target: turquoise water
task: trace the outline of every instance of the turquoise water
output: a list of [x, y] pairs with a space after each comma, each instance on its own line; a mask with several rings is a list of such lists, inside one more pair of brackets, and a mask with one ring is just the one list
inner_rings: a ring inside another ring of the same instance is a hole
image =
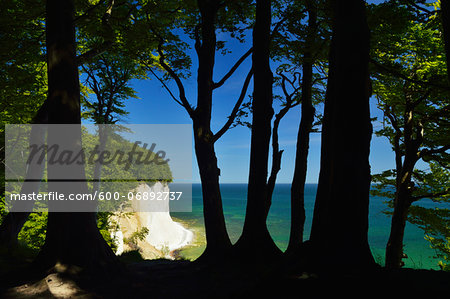
[[[268, 219], [268, 227], [272, 237], [281, 250], [285, 250], [289, 241], [290, 219], [290, 184], [279, 184], [275, 187], [271, 208]], [[245, 216], [247, 184], [222, 184], [221, 188], [224, 210], [228, 232], [232, 242], [236, 242], [242, 231]], [[384, 264], [384, 252], [390, 229], [390, 217], [381, 212], [387, 208], [383, 198], [372, 197], [370, 201], [369, 220], [369, 242], [374, 257], [378, 263]], [[404, 240], [405, 251], [408, 257], [405, 261], [405, 267], [431, 269], [440, 269], [437, 265], [438, 260], [432, 258], [435, 253], [424, 238], [424, 232], [412, 224], [407, 223]], [[173, 213], [174, 217], [181, 220], [198, 231], [203, 231], [203, 219], [201, 191], [201, 184], [194, 184], [192, 188], [192, 213]], [[306, 213], [305, 234], [305, 239], [308, 238], [311, 225], [314, 202], [317, 188], [317, 184], [307, 184], [305, 188], [305, 209]]]

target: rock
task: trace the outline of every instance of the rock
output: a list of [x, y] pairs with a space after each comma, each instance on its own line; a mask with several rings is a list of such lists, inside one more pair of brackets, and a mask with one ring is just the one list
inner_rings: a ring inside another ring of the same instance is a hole
[[[133, 245], [137, 246], [143, 258], [148, 259], [153, 259], [162, 257], [171, 258], [170, 252], [190, 244], [193, 239], [193, 232], [185, 228], [180, 223], [174, 222], [170, 215], [169, 200], [137, 200], [133, 198], [131, 209], [126, 213], [117, 213], [112, 220], [118, 224], [118, 231], [112, 232], [111, 236], [116, 242], [118, 246], [116, 254], [121, 255], [124, 251], [137, 249], [124, 243], [124, 239], [130, 239], [133, 233], [142, 231], [142, 228], [147, 228], [149, 232], [144, 240], [139, 240]], [[157, 182], [152, 185], [144, 184], [139, 185], [134, 192], [140, 193], [141, 195], [146, 194], [171, 191], [166, 183]], [[152, 211], [150, 212], [141, 212], [143, 211]]]

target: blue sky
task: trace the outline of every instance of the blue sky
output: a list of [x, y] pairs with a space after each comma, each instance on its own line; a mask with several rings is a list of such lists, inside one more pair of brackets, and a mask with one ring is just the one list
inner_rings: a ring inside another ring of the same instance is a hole
[[[153, 78], [152, 80], [140, 81], [135, 80], [131, 83], [140, 99], [130, 99], [127, 104], [128, 116], [123, 122], [131, 124], [192, 124], [191, 120], [184, 109], [176, 103], [162, 86], [160, 82]], [[245, 127], [235, 127], [227, 132], [216, 144], [216, 152], [221, 173], [221, 183], [246, 183], [248, 178], [250, 147], [250, 130]], [[214, 91], [213, 102], [212, 129], [216, 133], [226, 121], [241, 90], [242, 84], [251, 64], [250, 56], [223, 86]], [[281, 122], [279, 130], [280, 148], [284, 150], [281, 170], [278, 176], [278, 183], [291, 183], [295, 158], [296, 137], [300, 120], [300, 106], [290, 110]], [[393, 167], [394, 163], [394, 155], [386, 138], [372, 137], [370, 162], [374, 174]], [[251, 43], [247, 42], [242, 44], [235, 41], [229, 41], [226, 46], [233, 52], [224, 56], [217, 52], [214, 73], [215, 82], [219, 80], [229, 69], [239, 57], [249, 49]], [[311, 136], [307, 183], [317, 183], [320, 166], [320, 133], [313, 133]], [[192, 76], [184, 81], [187, 98], [194, 107], [196, 103], [196, 71], [198, 66], [195, 51], [191, 49], [189, 53], [193, 61], [191, 70]], [[194, 183], [200, 182], [196, 160], [193, 149], [192, 179]], [[373, 97], [370, 101], [372, 117], [382, 118], [382, 113], [376, 106], [376, 101]], [[178, 91], [173, 83], [167, 84], [172, 88], [172, 92], [177, 95]], [[279, 109], [278, 102], [274, 102], [275, 114]], [[374, 129], [382, 125], [378, 122], [374, 122]], [[218, 34], [218, 39], [226, 39], [225, 35]], [[252, 92], [253, 87], [250, 83], [248, 94]], [[251, 41], [251, 35], [246, 39]], [[272, 70], [276, 69], [273, 64]]]

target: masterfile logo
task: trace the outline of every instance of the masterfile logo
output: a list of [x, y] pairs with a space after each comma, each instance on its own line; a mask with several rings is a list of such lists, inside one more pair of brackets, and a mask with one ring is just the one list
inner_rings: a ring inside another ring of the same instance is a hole
[[[166, 200], [173, 203], [172, 211], [186, 211], [191, 209], [192, 150], [192, 125], [156, 125], [152, 124], [132, 125], [71, 125], [7, 125], [5, 133], [5, 187], [7, 206], [12, 211], [32, 211], [39, 207], [56, 211], [115, 211], [130, 205], [130, 201], [153, 201]], [[138, 187], [144, 185], [154, 185], [157, 181], [171, 188], [161, 193], [154, 192], [150, 194], [135, 194]], [[156, 206], [139, 204], [140, 209], [154, 210]], [[38, 206], [28, 202], [39, 202]]]

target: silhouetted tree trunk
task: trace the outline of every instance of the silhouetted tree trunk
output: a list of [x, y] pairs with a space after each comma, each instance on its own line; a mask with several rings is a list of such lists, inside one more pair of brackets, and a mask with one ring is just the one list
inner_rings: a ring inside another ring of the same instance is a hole
[[369, 32], [366, 20], [364, 0], [336, 0], [332, 2], [334, 14], [333, 27], [333, 34], [330, 51], [329, 70], [322, 131], [321, 166], [310, 240], [314, 250], [316, 267], [323, 270], [352, 271], [366, 270], [375, 264], [368, 243], [368, 218], [370, 178], [369, 154], [372, 129], [369, 108], [369, 77], [368, 68], [369, 46]]
[[275, 186], [278, 173], [281, 169], [281, 163], [283, 151], [279, 149], [279, 145], [278, 130], [281, 119], [283, 118], [291, 107], [291, 104], [286, 104], [286, 106], [284, 107], [276, 114], [272, 131], [272, 165], [270, 174], [269, 178], [267, 182], [267, 193], [266, 214], [266, 218], [267, 218], [270, 208], [272, 200], [273, 193]]
[[394, 200], [394, 210], [391, 222], [391, 230], [386, 248], [385, 267], [393, 269], [402, 267], [404, 264], [402, 260], [404, 255], [403, 248], [403, 242], [404, 234], [409, 208], [411, 205], [411, 194], [410, 185], [411, 175], [409, 174], [409, 179], [400, 185]]
[[306, 179], [309, 147], [309, 137], [312, 127], [315, 113], [315, 109], [312, 103], [313, 67], [314, 62], [313, 53], [314, 42], [317, 32], [317, 9], [313, 0], [306, 1], [308, 13], [308, 25], [305, 51], [303, 55], [303, 63], [302, 68], [303, 72], [301, 102], [301, 121], [299, 127], [297, 139], [294, 174], [291, 187], [291, 224], [290, 235], [287, 252], [292, 254], [298, 250], [303, 241], [303, 235], [305, 219], [304, 198], [304, 191]]
[[215, 150], [215, 142], [230, 128], [237, 116], [239, 108], [243, 101], [253, 73], [251, 69], [247, 75], [242, 88], [241, 93], [226, 123], [214, 134], [211, 129], [212, 96], [213, 90], [223, 85], [248, 56], [252, 54], [252, 49], [248, 50], [230, 69], [218, 83], [213, 82], [213, 70], [215, 61], [216, 41], [216, 23], [219, 9], [226, 9], [227, 2], [216, 0], [196, 0], [200, 13], [200, 21], [194, 28], [195, 46], [199, 65], [197, 75], [197, 107], [193, 108], [187, 99], [182, 80], [166, 61], [163, 49], [165, 38], [153, 31], [159, 39], [158, 52], [160, 65], [176, 83], [179, 93], [179, 99], [175, 98], [169, 89], [165, 86], [177, 103], [184, 107], [193, 121], [195, 149], [202, 185], [203, 206], [207, 245], [204, 253], [199, 259], [219, 260], [227, 255], [232, 246], [226, 228], [219, 183], [220, 170], [218, 166]]
[[[403, 239], [409, 208], [413, 202], [412, 193], [414, 185], [412, 181], [412, 175], [416, 164], [420, 157], [420, 153], [419, 149], [423, 141], [423, 127], [420, 125], [415, 125], [413, 121], [414, 106], [414, 102], [410, 93], [406, 92], [405, 99], [404, 123], [400, 125], [390, 111], [385, 111], [385, 115], [389, 118], [395, 132], [394, 146], [394, 150], [396, 161], [396, 191], [394, 199], [394, 206], [391, 224], [391, 229], [386, 249], [385, 267], [390, 268], [399, 268], [403, 266]], [[404, 148], [400, 144], [400, 140], [403, 140]], [[408, 89], [405, 85], [405, 91]]]
[[197, 37], [196, 50], [198, 55], [199, 63], [197, 83], [198, 90], [197, 106], [192, 116], [193, 122], [195, 149], [202, 185], [202, 189], [204, 216], [207, 246], [203, 256], [213, 259], [217, 257], [223, 257], [224, 253], [231, 249], [231, 242], [227, 233], [222, 204], [219, 181], [220, 170], [217, 165], [217, 158], [215, 152], [214, 135], [211, 129], [211, 118], [213, 83], [213, 71], [215, 60], [216, 43], [215, 24], [215, 20], [220, 3], [220, 1], [207, 1], [199, 0], [198, 5], [201, 15], [201, 20], [199, 36]]
[[248, 255], [251, 251], [251, 256], [256, 259], [263, 257], [267, 259], [275, 256], [281, 253], [273, 241], [268, 231], [266, 223], [268, 206], [270, 203], [267, 190], [268, 158], [271, 130], [271, 120], [273, 115], [272, 100], [272, 92], [273, 76], [270, 67], [269, 58], [271, 15], [271, 0], [258, 0], [256, 3], [256, 20], [253, 32], [253, 53], [254, 87], [252, 105], [253, 111], [249, 179], [246, 215], [242, 235], [235, 246], [238, 254]]
[[[28, 212], [14, 212], [8, 214], [4, 219], [0, 227], [0, 243], [1, 245], [11, 249], [17, 245], [17, 238], [30, 213]], [[33, 118], [32, 123], [35, 124], [48, 124], [48, 100], [45, 100]], [[101, 54], [111, 45], [111, 41], [106, 41], [102, 49], [91, 50], [77, 58], [77, 62], [79, 65]], [[32, 182], [23, 185], [21, 191], [22, 194], [29, 193], [37, 193], [39, 190], [40, 182]], [[41, 164], [39, 165], [30, 165], [27, 172], [29, 172], [34, 179], [38, 179], [37, 173], [40, 173], [40, 178], [42, 178], [45, 166]], [[106, 18], [110, 12], [106, 12], [104, 18]], [[33, 200], [29, 204], [34, 205]], [[44, 141], [38, 141], [39, 143], [43, 143]], [[32, 210], [32, 206], [27, 209]], [[97, 185], [94, 190], [98, 189]], [[31, 134], [35, 136], [35, 133]]]
[[[47, 0], [46, 7], [46, 41], [48, 61], [48, 116], [50, 124], [80, 124], [80, 94], [77, 63], [75, 53], [76, 46], [75, 39], [75, 29], [73, 23], [74, 10], [73, 1], [69, 0]], [[76, 265], [88, 270], [112, 275], [116, 272], [111, 269], [117, 269], [117, 258], [102, 237], [97, 228], [95, 213], [59, 212], [49, 212], [47, 231], [45, 243], [36, 261], [37, 265], [46, 269], [57, 264]], [[62, 149], [66, 148], [81, 150], [81, 129], [73, 131], [55, 140], [55, 126], [49, 126], [48, 139], [49, 146], [56, 143], [60, 145]], [[79, 182], [57, 183], [49, 181], [49, 189], [66, 193], [88, 193], [86, 182]], [[84, 167], [73, 166], [70, 170], [71, 178], [85, 178]], [[48, 176], [49, 180], [57, 178], [62, 170], [48, 164]], [[67, 175], [67, 168], [65, 168], [63, 173]]]

